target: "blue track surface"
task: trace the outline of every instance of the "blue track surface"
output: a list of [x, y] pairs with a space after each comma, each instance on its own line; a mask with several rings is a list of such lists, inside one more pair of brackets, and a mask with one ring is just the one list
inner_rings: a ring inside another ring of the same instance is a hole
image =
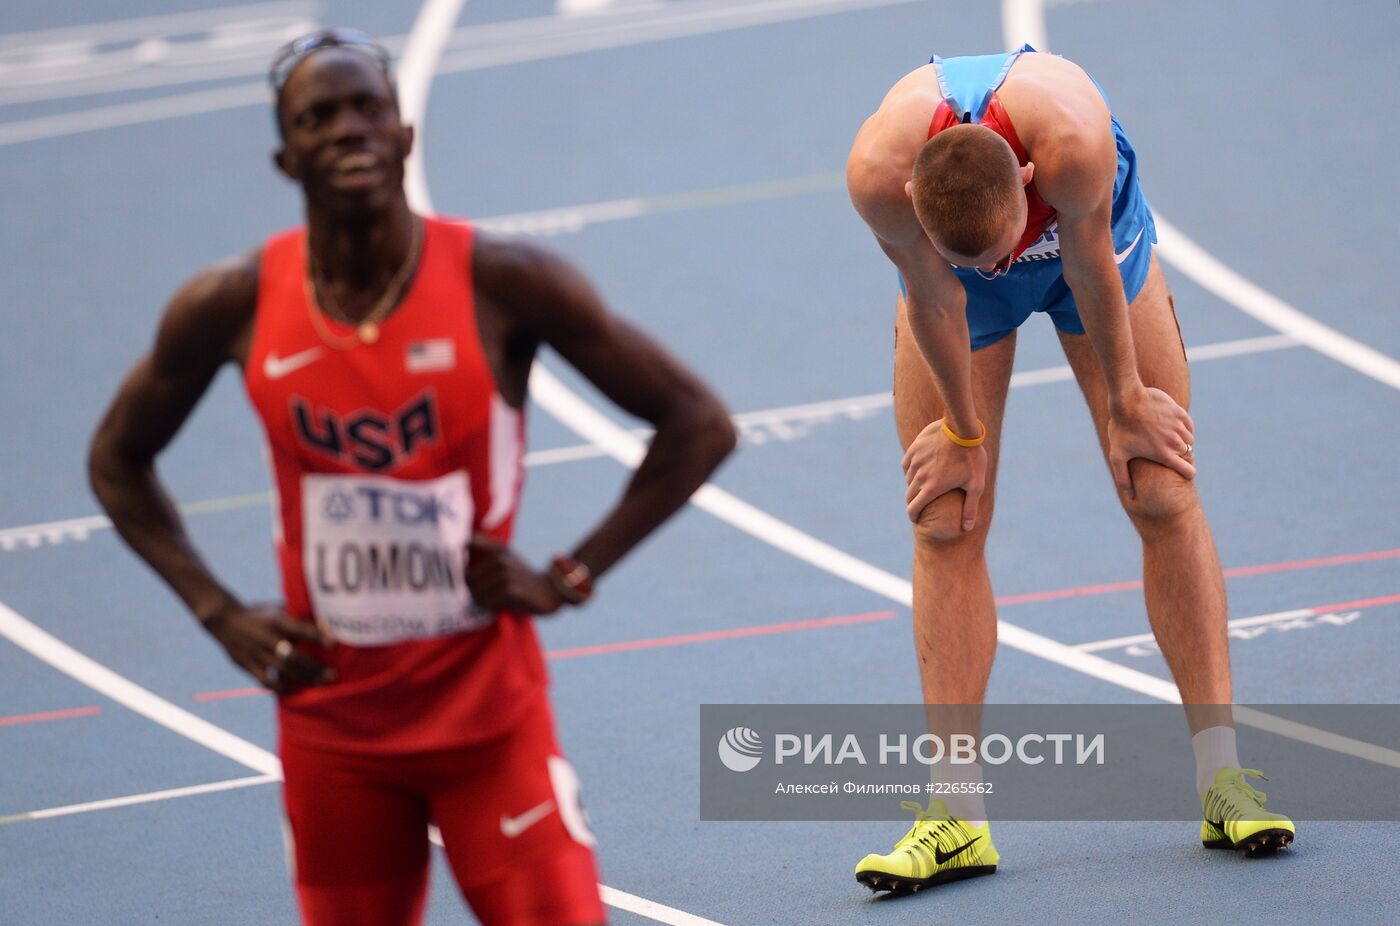
[[[616, 308], [661, 336], [743, 413], [889, 392], [893, 275], [848, 204], [839, 176], [852, 134], [892, 81], [930, 54], [990, 52], [1003, 45], [998, 4], [887, 0], [858, 9], [577, 53], [539, 39], [520, 63], [469, 66], [449, 48], [422, 134], [434, 202], [442, 212], [487, 217], [639, 197], [643, 216], [587, 223], [553, 242], [584, 265]], [[888, 620], [553, 661], [560, 736], [584, 783], [606, 884], [724, 924], [1209, 922], [1294, 921], [1396, 922], [1397, 824], [1305, 823], [1290, 854], [1261, 864], [1200, 850], [1192, 823], [998, 824], [999, 875], [903, 899], [874, 901], [850, 876], [854, 861], [900, 836], [895, 823], [742, 824], [698, 821], [697, 704], [715, 702], [906, 702], [919, 698], [907, 609], [800, 561], [691, 508], [606, 580], [596, 604], [541, 626], [548, 650], [892, 610]], [[258, 82], [266, 51], [215, 79], [196, 68], [150, 85], [118, 89], [137, 69], [115, 54], [168, 26], [140, 23], [123, 36], [97, 23], [191, 11], [181, 0], [69, 0], [0, 10], [0, 253], [5, 254], [6, 336], [0, 340], [0, 417], [9, 433], [0, 508], [0, 603], [151, 692], [267, 750], [274, 746], [271, 703], [261, 696], [198, 701], [193, 695], [250, 685], [105, 527], [52, 523], [97, 514], [83, 475], [85, 441], [121, 376], [147, 346], [165, 299], [191, 271], [298, 221], [296, 196], [267, 163], [274, 133], [265, 105], [245, 105], [85, 131], [62, 129], [126, 106]], [[1099, 79], [1138, 150], [1151, 203], [1215, 257], [1311, 316], [1393, 358], [1400, 355], [1393, 286], [1381, 275], [1398, 240], [1394, 189], [1397, 15], [1391, 5], [1105, 0], [1050, 6], [1050, 41]], [[1194, 365], [1199, 482], [1227, 569], [1389, 551], [1388, 555], [1231, 578], [1232, 619], [1399, 594], [1400, 393], [1304, 346], [1277, 346]], [[293, 922], [275, 784], [0, 825], [0, 925]], [[1133, 580], [1140, 570], [1136, 540], [1115, 499], [1076, 386], [1064, 380], [1012, 390], [990, 558], [998, 594], [1012, 596]], [[130, 712], [0, 638], [0, 816], [249, 776], [252, 770]], [[716, 480], [725, 490], [869, 563], [907, 577], [911, 555], [891, 413], [876, 398], [823, 415], [789, 411], [746, 424], [746, 445]], [[225, 373], [163, 462], [174, 495], [194, 504], [189, 526], [217, 571], [250, 598], [277, 595], [258, 431], [235, 375]], [[1237, 697], [1253, 702], [1400, 702], [1400, 602], [1362, 606], [1353, 622], [1271, 630], [1233, 642]], [[626, 470], [604, 457], [531, 468], [518, 544], [536, 559], [572, 543], [620, 490]], [[1004, 605], [1002, 618], [1069, 645], [1145, 632], [1141, 594], [1130, 590]], [[1001, 652], [989, 700], [1007, 702], [1120, 702], [1143, 696], [1018, 651]], [[389, 37], [409, 31], [416, 6], [333, 0], [217, 10], [181, 32], [182, 42], [252, 15], [358, 24]], [[1277, 334], [1168, 267], [1187, 344], [1195, 347]], [[20, 84], [14, 48], [103, 34], [105, 87], [68, 75]], [[556, 20], [546, 0], [469, 0], [459, 27], [546, 17], [517, 35], [572, 35], [603, 19]], [[1064, 364], [1048, 325], [1038, 318], [1021, 333], [1017, 370], [1030, 372]], [[537, 410], [530, 423], [533, 451], [577, 445], [573, 432]], [[428, 922], [467, 921], [440, 866]], [[1165, 679], [1161, 658], [1119, 648], [1098, 655]], [[627, 16], [743, 4], [670, 0]], [[30, 716], [93, 707], [99, 711], [50, 721]], [[502, 31], [478, 49], [525, 43]], [[7, 36], [62, 27], [68, 36]], [[615, 910], [615, 923], [652, 922]]]

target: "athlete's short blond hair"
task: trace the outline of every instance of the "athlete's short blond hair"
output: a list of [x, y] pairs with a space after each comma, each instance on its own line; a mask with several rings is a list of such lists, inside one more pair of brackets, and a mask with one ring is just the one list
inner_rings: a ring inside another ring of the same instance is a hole
[[1014, 216], [1023, 192], [1018, 159], [1005, 139], [984, 125], [962, 124], [940, 131], [922, 147], [915, 161], [912, 182], [913, 206], [922, 225], [940, 244], [957, 255], [979, 257], [995, 245]]

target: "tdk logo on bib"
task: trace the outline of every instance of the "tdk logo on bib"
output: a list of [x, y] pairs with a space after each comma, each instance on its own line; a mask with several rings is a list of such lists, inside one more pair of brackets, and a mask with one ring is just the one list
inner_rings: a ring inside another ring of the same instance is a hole
[[343, 523], [358, 517], [374, 522], [387, 521], [403, 525], [436, 524], [442, 521], [459, 521], [461, 517], [451, 498], [424, 494], [420, 491], [407, 492], [387, 490], [368, 486], [354, 488], [353, 493], [337, 489], [326, 494], [324, 506], [325, 517], [336, 523]]

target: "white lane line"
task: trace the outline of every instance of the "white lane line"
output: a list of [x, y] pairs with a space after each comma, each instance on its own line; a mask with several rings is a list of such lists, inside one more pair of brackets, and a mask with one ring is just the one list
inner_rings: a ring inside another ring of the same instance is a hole
[[[425, 118], [425, 107], [428, 94], [427, 84], [431, 83], [442, 44], [431, 35], [422, 37], [410, 35], [399, 74], [401, 98], [421, 108], [401, 105], [406, 120], [421, 126]], [[723, 926], [718, 923], [599, 883], [600, 896], [604, 904], [629, 911], [669, 926]], [[414, 32], [439, 30], [445, 34], [457, 20], [465, 0], [426, 0], [414, 25]], [[411, 174], [405, 187], [412, 208], [423, 213], [433, 213], [427, 182], [422, 176], [422, 160], [406, 165]], [[429, 839], [436, 845], [443, 846], [440, 830], [430, 826]], [[404, 86], [409, 79], [423, 82], [423, 87]], [[406, 60], [413, 49], [420, 60]], [[534, 370], [541, 370], [541, 364], [535, 363]], [[532, 374], [531, 381], [532, 392], [534, 379]]]
[[450, 48], [440, 63], [438, 74], [454, 73], [555, 58], [572, 54], [605, 50], [645, 43], [767, 25], [827, 15], [914, 3], [922, 0], [751, 0], [737, 3], [732, 0], [693, 0], [642, 7], [639, 11], [623, 7], [588, 16], [563, 19], [568, 29], [554, 29], [554, 33], [458, 50]]
[[[892, 396], [887, 392], [735, 414], [732, 418], [746, 446], [767, 445], [771, 440], [790, 441], [807, 436], [812, 426], [842, 420], [863, 420], [892, 406]], [[112, 528], [111, 521], [104, 516], [89, 516], [0, 529], [0, 551], [9, 552], [89, 539], [91, 532]], [[1298, 347], [1298, 343], [1284, 334], [1198, 345], [1187, 349], [1188, 357], [1194, 362]], [[214, 513], [268, 505], [274, 496], [269, 492], [255, 492], [179, 504], [182, 515]], [[528, 452], [524, 461], [527, 468], [607, 457], [607, 452], [595, 444], [587, 443]], [[1010, 386], [1018, 388], [1070, 381], [1074, 378], [1068, 365], [1013, 373]], [[642, 441], [650, 437], [650, 429], [639, 428], [628, 431]]]
[[609, 906], [636, 914], [659, 922], [681, 926], [722, 926], [715, 921], [683, 911], [605, 885], [599, 884], [602, 901]]
[[210, 23], [182, 29], [133, 34], [125, 41], [78, 38], [0, 50], [0, 106], [112, 94], [138, 89], [179, 87], [232, 78], [246, 78], [264, 73], [274, 51], [291, 39], [315, 29], [314, 7], [303, 6], [304, 14], [291, 7], [284, 14]]
[[[1363, 611], [1400, 600], [1400, 594], [1335, 606], [1296, 609], [1231, 620], [1227, 624], [1229, 636], [1236, 639], [1253, 639], [1263, 632], [1257, 628], [1282, 630], [1311, 629], [1324, 625], [1346, 626], [1358, 619]], [[1076, 648], [1086, 652], [1126, 649], [1130, 655], [1145, 655], [1150, 652], [1161, 652], [1156, 648], [1154, 636], [1151, 632], [1077, 644]]]
[[561, 16], [590, 15], [605, 11], [614, 5], [617, 0], [556, 0], [555, 7], [556, 14]]
[[1043, 0], [1002, 0], [1002, 24], [1004, 45], [1009, 49], [1018, 49], [1024, 44], [1028, 44], [1040, 51], [1048, 51], [1048, 40], [1045, 28]]
[[[1315, 609], [1303, 608], [1231, 620], [1226, 625], [1231, 629], [1246, 628], [1292, 620], [1317, 616]], [[1086, 652], [1095, 652], [1122, 649], [1156, 642], [1155, 634], [1149, 632], [1139, 634], [1083, 643], [1074, 645], [1076, 649]]]
[[[724, 926], [718, 922], [672, 907], [599, 883], [600, 898], [605, 905], [630, 912], [672, 926]], [[429, 826], [429, 838], [432, 843], [440, 847], [444, 845], [440, 830], [435, 826]]]
[[1232, 708], [1235, 723], [1245, 725], [1283, 737], [1338, 753], [1378, 764], [1400, 769], [1400, 752], [1326, 730], [1297, 722], [1247, 706], [1237, 705]]
[[[1161, 256], [1199, 285], [1254, 318], [1311, 348], [1365, 375], [1396, 389], [1400, 389], [1400, 362], [1325, 325], [1248, 280], [1212, 256], [1154, 210]], [[1003, 0], [1003, 37], [1008, 48], [1017, 48], [1028, 42], [1040, 51], [1048, 51], [1049, 45], [1045, 24], [1045, 0]]]
[[1300, 346], [1299, 342], [1288, 334], [1279, 334], [1219, 342], [1186, 348], [1188, 360], [1195, 362], [1233, 357], [1292, 348]]
[[257, 82], [163, 97], [155, 99], [22, 120], [0, 123], [0, 146], [123, 126], [132, 125], [259, 104], [270, 104], [271, 94], [267, 84]]
[[[461, 72], [718, 32], [780, 23], [827, 15], [915, 3], [921, 0], [719, 0], [688, 0], [684, 2], [617, 7], [585, 17], [545, 16], [460, 28], [450, 34], [436, 73]], [[147, 101], [102, 107], [0, 124], [0, 146], [258, 104], [270, 99], [265, 81], [259, 80], [217, 90], [183, 93]], [[392, 53], [402, 46], [403, 37], [384, 38], [384, 44]], [[261, 74], [266, 62], [249, 62], [245, 74]], [[223, 65], [212, 76], [234, 76]], [[187, 85], [188, 75], [171, 75], [172, 79]]]
[[1395, 389], [1400, 389], [1400, 362], [1316, 320], [1238, 274], [1203, 249], [1158, 214], [1156, 220], [1162, 257], [1199, 285], [1256, 319], [1344, 365]]
[[425, 115], [435, 70], [459, 16], [465, 0], [424, 0], [405, 43], [397, 67], [399, 105], [406, 121], [415, 125], [418, 133], [406, 167], [405, 185], [409, 203], [425, 203], [429, 201], [423, 157], [426, 141], [424, 134]]
[[41, 661], [114, 701], [168, 729], [264, 775], [280, 777], [282, 766], [275, 755], [202, 719], [154, 694], [83, 654], [41, 629], [6, 605], [0, 602], [0, 634]]
[[0, 34], [0, 50], [56, 44], [91, 45], [143, 39], [154, 36], [170, 36], [213, 29], [225, 24], [265, 18], [269, 19], [292, 16], [314, 16], [322, 5], [318, 2], [289, 2], [278, 2], [238, 5], [212, 8], [199, 11], [149, 16], [24, 32]]
[[272, 775], [258, 775], [193, 786], [182, 787], [120, 797], [54, 807], [4, 816], [0, 816], [0, 824], [51, 818], [139, 805], [206, 794], [218, 793], [277, 782], [279, 778]]
[[578, 206], [525, 212], [482, 219], [473, 223], [484, 229], [505, 234], [521, 234], [545, 236], [578, 233], [589, 225], [603, 222], [636, 219], [649, 213], [648, 204], [644, 198], [626, 198]]
[[104, 516], [88, 516], [84, 517], [27, 525], [0, 530], [0, 550], [11, 551], [24, 547], [36, 548], [46, 544], [57, 544], [69, 541], [82, 541], [87, 539], [92, 531], [109, 529], [112, 525], [109, 519]]

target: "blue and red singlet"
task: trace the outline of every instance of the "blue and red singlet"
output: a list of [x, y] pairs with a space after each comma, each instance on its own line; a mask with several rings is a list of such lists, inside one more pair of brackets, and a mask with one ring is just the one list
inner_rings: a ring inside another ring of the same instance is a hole
[[[972, 350], [989, 346], [1008, 336], [1034, 312], [1046, 312], [1061, 333], [1084, 334], [1075, 299], [1063, 277], [1056, 210], [1042, 198], [1033, 180], [1026, 187], [1027, 223], [1005, 275], [990, 275], [974, 268], [953, 268], [967, 293], [967, 312]], [[929, 139], [950, 126], [962, 123], [982, 124], [1006, 139], [1022, 167], [1031, 160], [996, 92], [1021, 54], [1036, 51], [1029, 45], [1011, 53], [932, 59], [942, 97], [929, 126]], [[1114, 253], [1127, 300], [1131, 303], [1144, 286], [1150, 265], [1151, 246], [1157, 239], [1152, 213], [1140, 186], [1135, 151], [1115, 117], [1110, 120], [1118, 155], [1118, 167], [1114, 183], [1111, 225]]]

